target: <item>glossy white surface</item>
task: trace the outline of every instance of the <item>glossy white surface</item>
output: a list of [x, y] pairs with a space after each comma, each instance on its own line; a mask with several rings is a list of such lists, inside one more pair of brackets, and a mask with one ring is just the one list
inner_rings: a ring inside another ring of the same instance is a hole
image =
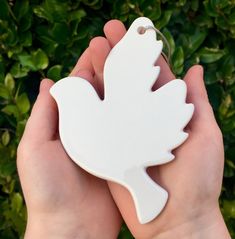
[[171, 151], [185, 141], [188, 136], [183, 130], [191, 118], [194, 110], [193, 104], [185, 104], [186, 92], [186, 84], [181, 80], [173, 80], [163, 86], [155, 92], [150, 91], [159, 74], [160, 67], [154, 65], [162, 50], [162, 41], [156, 41], [156, 34], [154, 30], [148, 30], [143, 34], [139, 34], [138, 27], [153, 25], [148, 18], [138, 18], [133, 23], [124, 37], [111, 51], [105, 63], [104, 75], [105, 93], [105, 99], [101, 100], [89, 82], [79, 77], [68, 77], [61, 80], [52, 87], [50, 92], [57, 102], [59, 110], [59, 126], [60, 136], [65, 149], [69, 155], [77, 164], [90, 173], [101, 178], [116, 182], [127, 188], [133, 197], [140, 223], [146, 223], [154, 219], [163, 209], [167, 201], [168, 193], [151, 179], [146, 172], [146, 167], [167, 163], [175, 158]]

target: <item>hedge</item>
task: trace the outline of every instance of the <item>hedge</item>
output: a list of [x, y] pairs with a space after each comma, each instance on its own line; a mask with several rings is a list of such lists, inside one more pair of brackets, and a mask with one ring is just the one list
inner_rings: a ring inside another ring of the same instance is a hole
[[[8, 239], [17, 238], [23, 238], [26, 221], [26, 210], [16, 170], [16, 150], [27, 119], [38, 92], [38, 87], [41, 79], [47, 77], [56, 81], [68, 74], [87, 45], [92, 37], [102, 34], [103, 25], [109, 20], [115, 18], [122, 20], [127, 27], [136, 17], [145, 16], [153, 20], [155, 26], [163, 32], [170, 44], [172, 51], [171, 60], [172, 68], [177, 76], [183, 76], [186, 70], [193, 64], [203, 64], [205, 71], [205, 79], [210, 101], [213, 107], [216, 117], [224, 136], [225, 154], [225, 163], [223, 187], [220, 201], [221, 209], [232, 236], [235, 239], [235, 107], [234, 103], [235, 87], [235, 0], [229, 0], [137, 0], [75, 0], [46, 0], [42, 1], [36, 0], [0, 0], [0, 7], [0, 158], [0, 238]], [[123, 226], [119, 238], [132, 238], [127, 229]]]

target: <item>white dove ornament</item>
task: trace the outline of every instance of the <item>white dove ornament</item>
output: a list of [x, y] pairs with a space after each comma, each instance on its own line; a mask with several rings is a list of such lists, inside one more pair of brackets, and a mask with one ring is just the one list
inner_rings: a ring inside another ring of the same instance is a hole
[[174, 155], [170, 152], [185, 141], [188, 136], [183, 130], [191, 118], [194, 110], [193, 104], [186, 104], [186, 85], [183, 80], [175, 79], [153, 92], [151, 89], [160, 72], [160, 67], [154, 65], [162, 50], [163, 45], [162, 41], [156, 39], [156, 31], [147, 29], [144, 34], [139, 34], [139, 27], [153, 26], [152, 22], [147, 18], [142, 17], [135, 20], [123, 38], [111, 51], [106, 60], [104, 70], [104, 100], [100, 98], [91, 84], [86, 80], [79, 77], [67, 77], [57, 82], [50, 90], [58, 105], [59, 113], [59, 130], [62, 143], [69, 156], [81, 167], [95, 176], [121, 184], [128, 189], [132, 196], [140, 223], [144, 224], [154, 219], [163, 209], [167, 201], [168, 193], [151, 179], [146, 172], [147, 167], [166, 163], [174, 159]]

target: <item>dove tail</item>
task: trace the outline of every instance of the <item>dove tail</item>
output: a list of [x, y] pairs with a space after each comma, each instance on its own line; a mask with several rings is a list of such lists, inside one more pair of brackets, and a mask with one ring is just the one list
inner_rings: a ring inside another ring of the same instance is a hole
[[131, 193], [134, 200], [135, 205], [137, 213], [137, 216], [141, 224], [144, 224], [149, 222], [159, 215], [166, 203], [168, 198], [168, 193], [151, 179], [144, 170], [138, 168], [134, 168], [126, 172], [126, 176], [125, 180], [127, 183], [127, 187]]

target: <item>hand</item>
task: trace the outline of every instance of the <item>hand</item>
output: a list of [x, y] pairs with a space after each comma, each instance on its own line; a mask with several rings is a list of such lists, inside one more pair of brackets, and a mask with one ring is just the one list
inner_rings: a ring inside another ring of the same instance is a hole
[[[224, 161], [222, 136], [219, 128], [215, 120], [212, 109], [209, 103], [203, 79], [203, 68], [200, 66], [193, 66], [187, 73], [184, 79], [188, 87], [187, 102], [194, 103], [195, 109], [193, 117], [186, 129], [189, 134], [187, 141], [173, 152], [176, 156], [175, 160], [171, 163], [148, 169], [150, 176], [159, 184], [169, 192], [169, 199], [167, 204], [162, 213], [153, 221], [142, 226], [138, 221], [133, 201], [127, 189], [113, 182], [109, 182], [109, 187], [117, 205], [125, 221], [135, 238], [156, 238], [160, 239], [167, 238], [198, 238], [202, 239], [219, 238], [230, 238], [219, 209], [218, 199], [220, 195]], [[91, 55], [92, 63], [96, 64], [97, 60], [102, 67], [104, 63], [98, 56], [100, 51], [105, 51], [106, 54], [122, 37], [126, 31], [122, 23], [116, 20], [107, 23], [104, 29], [106, 39], [101, 37], [95, 38], [91, 41], [90, 46], [93, 50]], [[155, 63], [161, 67], [161, 73], [153, 89], [155, 90], [175, 77], [162, 57]], [[100, 71], [100, 86], [103, 79]]]
[[[99, 238], [106, 239], [116, 238], [120, 230], [121, 222], [121, 217], [114, 203], [106, 182], [87, 173], [72, 162], [64, 150], [58, 132], [58, 114], [56, 104], [49, 92], [50, 87], [54, 84], [52, 81], [46, 79], [41, 82], [40, 91], [30, 117], [27, 123], [24, 134], [18, 148], [17, 166], [28, 212], [28, 220], [25, 238], [73, 238]], [[93, 51], [88, 48], [78, 62], [71, 75], [83, 77], [90, 81], [95, 87], [99, 86], [98, 82], [102, 71], [100, 61], [91, 61], [91, 52]], [[106, 56], [101, 50], [99, 55], [95, 54], [103, 63]]]

